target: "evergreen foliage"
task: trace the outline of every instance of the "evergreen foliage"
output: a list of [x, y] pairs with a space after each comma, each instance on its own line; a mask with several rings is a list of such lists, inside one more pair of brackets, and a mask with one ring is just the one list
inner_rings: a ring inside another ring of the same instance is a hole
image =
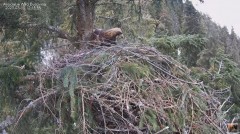
[[[20, 0], [0, 1], [0, 129], [0, 133], [4, 130], [10, 133], [93, 133], [99, 131], [103, 133], [115, 132], [113, 128], [121, 127], [126, 128], [132, 127], [131, 131], [136, 130], [144, 132], [147, 130], [151, 132], [188, 132], [196, 130], [196, 133], [211, 133], [222, 132], [220, 126], [215, 126], [225, 119], [230, 122], [233, 118], [237, 118], [240, 107], [240, 46], [240, 40], [232, 28], [229, 34], [227, 27], [221, 27], [212, 21], [210, 17], [197, 11], [189, 0], [153, 0], [149, 1], [141, 0], [59, 0], [36, 0], [30, 1]], [[114, 47], [85, 48], [80, 45], [87, 45], [88, 34], [95, 28], [107, 29], [113, 27], [120, 27], [125, 37]], [[40, 5], [40, 10], [33, 10], [28, 7], [12, 9], [7, 9], [10, 4], [22, 4], [20, 3], [36, 4]], [[173, 107], [164, 109], [158, 106], [160, 102]], [[217, 121], [211, 124], [206, 117], [213, 118]], [[211, 112], [211, 106], [220, 111]], [[44, 63], [43, 59], [52, 59], [48, 62]], [[213, 100], [202, 99], [206, 96]], [[142, 103], [151, 105], [142, 107]], [[6, 127], [2, 124], [10, 124], [14, 124]], [[76, 45], [82, 50], [78, 52]], [[129, 121], [132, 126], [126, 125]], [[200, 119], [204, 119], [205, 125]], [[167, 56], [173, 57], [176, 61]]]
[[167, 36], [160, 38], [152, 38], [148, 40], [148, 43], [153, 45], [154, 46], [158, 49], [165, 54], [168, 54], [174, 57], [180, 59], [178, 60], [184, 63], [188, 66], [196, 66], [197, 59], [199, 58], [198, 55], [204, 48], [206, 43], [207, 39], [198, 35], [177, 35], [175, 36]]
[[192, 2], [188, 0], [187, 0], [184, 6], [184, 13], [185, 17], [184, 15], [183, 29], [183, 33], [186, 34], [203, 34], [203, 31], [201, 17], [200, 13], [196, 10], [192, 4]]

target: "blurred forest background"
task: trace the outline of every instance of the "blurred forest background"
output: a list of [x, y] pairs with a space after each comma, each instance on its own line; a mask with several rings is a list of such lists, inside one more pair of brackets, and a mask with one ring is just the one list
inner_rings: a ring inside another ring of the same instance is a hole
[[[138, 44], [156, 48], [160, 53], [171, 57], [189, 69], [191, 78], [205, 86], [219, 99], [222, 105], [221, 110], [222, 114], [221, 118], [230, 123], [234, 119], [238, 122], [240, 107], [240, 40], [232, 28], [230, 33], [226, 27], [221, 27], [212, 21], [210, 17], [197, 11], [189, 0], [184, 1], [182, 0], [33, 0], [29, 1], [25, 0], [8, 0], [0, 3], [0, 112], [0, 132], [4, 130], [10, 133], [73, 133], [83, 131], [83, 133], [94, 133], [74, 126], [72, 121], [67, 121], [69, 111], [64, 111], [62, 107], [68, 108], [72, 108], [75, 103], [70, 101], [74, 95], [69, 92], [69, 96], [62, 102], [57, 100], [63, 96], [55, 98], [56, 102], [52, 103], [56, 109], [52, 110], [46, 106], [35, 105], [36, 112], [29, 112], [25, 114], [26, 111], [20, 109], [26, 108], [32, 102], [42, 96], [53, 93], [50, 89], [59, 83], [53, 79], [40, 79], [44, 73], [39, 71], [47, 68], [51, 68], [51, 61], [79, 51], [86, 44], [87, 36], [94, 28], [109, 29], [115, 27], [121, 28], [124, 35], [124, 39], [118, 40], [118, 44], [126, 44], [129, 46]], [[58, 125], [57, 116], [61, 112], [67, 115], [60, 115], [65, 118], [66, 124]], [[26, 5], [24, 9], [22, 6], [11, 5], [11, 3], [25, 3], [37, 4], [33, 6]], [[153, 126], [154, 131], [162, 130], [153, 123], [148, 123]], [[4, 121], [15, 125], [3, 125]], [[71, 114], [73, 121], [75, 117]], [[72, 102], [68, 106], [68, 102]], [[69, 86], [64, 85], [65, 88]], [[62, 125], [62, 127], [56, 131]]]

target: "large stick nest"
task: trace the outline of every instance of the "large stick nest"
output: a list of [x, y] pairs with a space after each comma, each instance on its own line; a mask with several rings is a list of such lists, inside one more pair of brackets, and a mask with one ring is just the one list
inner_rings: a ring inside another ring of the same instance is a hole
[[[220, 103], [217, 98], [211, 95], [209, 89], [191, 78], [189, 69], [172, 58], [162, 54], [152, 47], [128, 45], [121, 46], [100, 47], [89, 50], [82, 50], [74, 54], [68, 54], [60, 59], [53, 61], [52, 65], [45, 71], [56, 79], [60, 80], [65, 93], [74, 88], [75, 97], [70, 95], [73, 99], [68, 102], [75, 104], [77, 108], [73, 108], [71, 104], [71, 113], [76, 111], [77, 120], [73, 119], [76, 126], [82, 129], [83, 132], [90, 133], [171, 133], [175, 132], [182, 133], [224, 133], [222, 125], [221, 111], [219, 110]], [[75, 100], [80, 100], [78, 104], [70, 102]]]

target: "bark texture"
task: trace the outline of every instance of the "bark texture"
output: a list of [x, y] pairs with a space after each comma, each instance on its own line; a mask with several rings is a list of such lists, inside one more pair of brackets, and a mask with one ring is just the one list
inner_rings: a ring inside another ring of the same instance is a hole
[[77, 10], [77, 20], [76, 24], [77, 30], [78, 40], [83, 41], [88, 40], [90, 33], [92, 33], [94, 21], [95, 15], [95, 8], [96, 2], [99, 0], [76, 0]]

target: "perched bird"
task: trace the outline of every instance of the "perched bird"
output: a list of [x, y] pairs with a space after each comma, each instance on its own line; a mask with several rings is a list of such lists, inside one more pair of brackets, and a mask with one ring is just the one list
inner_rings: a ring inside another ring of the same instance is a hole
[[235, 123], [228, 123], [227, 126], [229, 132], [237, 132], [238, 129], [239, 131], [239, 124]]
[[100, 45], [105, 46], [111, 46], [112, 44], [116, 44], [116, 40], [118, 36], [122, 36], [123, 34], [122, 35], [122, 30], [119, 28], [110, 28], [112, 29], [105, 30], [99, 29], [95, 29], [92, 34], [90, 38], [90, 42], [91, 41]]

